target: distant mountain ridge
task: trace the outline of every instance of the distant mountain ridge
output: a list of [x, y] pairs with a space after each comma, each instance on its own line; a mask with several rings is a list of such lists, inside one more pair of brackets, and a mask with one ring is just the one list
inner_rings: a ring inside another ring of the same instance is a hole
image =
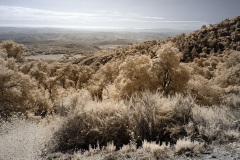
[[[10, 39], [22, 44], [26, 45], [27, 49], [27, 54], [84, 54], [91, 54], [96, 52], [104, 48], [113, 48], [117, 46], [125, 45], [134, 44], [148, 40], [155, 40], [153, 39], [161, 40], [165, 39], [169, 37], [174, 36], [180, 33], [180, 32], [173, 30], [165, 30], [162, 32], [156, 33], [148, 31], [140, 30], [123, 30], [117, 31], [107, 30], [100, 31], [80, 29], [75, 29], [53, 28], [28, 28], [6, 27], [0, 27], [0, 40], [6, 40]], [[70, 47], [74, 45], [76, 47]]]
[[89, 37], [99, 36], [95, 38], [98, 39], [103, 38], [105, 37], [98, 37], [101, 36], [108, 36], [108, 37], [112, 36], [113, 39], [115, 35], [116, 35], [122, 39], [128, 39], [128, 36], [136, 41], [140, 40], [144, 40], [163, 39], [167, 38], [171, 36], [174, 36], [183, 32], [182, 30], [162, 29], [126, 29], [118, 30], [106, 29], [102, 30], [84, 29], [76, 29], [54, 28], [38, 28], [8, 27], [0, 27], [0, 40], [4, 40], [11, 39], [17, 41], [17, 42], [34, 41], [52, 40], [53, 39], [57, 40], [62, 38], [66, 40], [83, 40], [84, 37], [88, 40]]

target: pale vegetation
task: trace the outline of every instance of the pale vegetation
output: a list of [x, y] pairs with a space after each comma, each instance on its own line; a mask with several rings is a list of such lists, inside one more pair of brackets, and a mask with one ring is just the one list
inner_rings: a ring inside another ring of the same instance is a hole
[[[93, 58], [85, 59], [78, 63], [74, 62], [42, 61], [28, 61], [24, 59], [24, 46], [11, 41], [3, 41], [0, 45], [0, 138], [2, 145], [0, 145], [0, 159], [8, 159], [9, 149], [3, 147], [11, 143], [16, 152], [10, 154], [18, 154], [25, 159], [32, 159], [31, 155], [40, 159], [48, 157], [58, 152], [67, 153], [75, 159], [89, 159], [93, 156], [99, 156], [104, 159], [118, 159], [113, 154], [116, 150], [123, 155], [143, 153], [157, 159], [173, 158], [178, 154], [189, 152], [193, 155], [205, 152], [207, 145], [213, 143], [222, 144], [230, 142], [238, 142], [240, 137], [239, 131], [240, 125], [240, 52], [235, 45], [239, 45], [239, 41], [234, 38], [228, 46], [222, 42], [223, 46], [213, 40], [212, 44], [205, 46], [205, 39], [202, 44], [201, 48], [207, 47], [205, 55], [199, 53], [200, 48], [196, 45], [192, 50], [191, 59], [187, 57], [188, 51], [182, 47], [188, 46], [186, 40], [199, 42], [194, 37], [201, 39], [203, 33], [211, 37], [213, 28], [218, 28], [218, 38], [224, 35], [221, 31], [220, 25], [215, 25], [208, 28], [204, 27], [197, 33], [192, 33], [188, 36], [184, 35], [165, 41], [155, 41], [109, 50], [104, 53]], [[237, 25], [238, 18], [222, 22], [222, 26], [229, 25]], [[21, 148], [25, 145], [31, 148], [23, 152], [16, 148]], [[209, 50], [213, 46], [215, 51], [221, 50], [210, 55]], [[20, 129], [27, 130], [31, 130], [27, 134]], [[234, 29], [233, 37], [238, 38]], [[12, 142], [16, 140], [24, 143]], [[183, 41], [182, 46], [179, 40]], [[58, 158], [64, 155], [60, 154]]]

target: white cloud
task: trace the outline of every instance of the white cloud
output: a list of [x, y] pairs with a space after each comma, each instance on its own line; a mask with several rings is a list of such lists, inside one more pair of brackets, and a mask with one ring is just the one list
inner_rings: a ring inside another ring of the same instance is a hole
[[1, 13], [0, 17], [3, 18], [14, 18], [19, 19], [23, 18], [36, 19], [42, 19], [47, 20], [45, 19], [53, 20], [58, 19], [75, 20], [76, 18], [80, 18], [84, 19], [93, 17], [96, 14], [81, 13], [77, 13], [61, 12], [57, 12], [42, 10], [29, 8], [19, 7], [0, 6], [0, 13]]
[[114, 28], [156, 28], [168, 26], [167, 24], [179, 23], [182, 24], [190, 24], [199, 26], [206, 23], [202, 21], [171, 21], [166, 19], [162, 17], [142, 15], [133, 13], [121, 13], [117, 11], [113, 12], [109, 12], [104, 10], [93, 13], [68, 12], [60, 12], [43, 10], [37, 9], [29, 8], [14, 6], [0, 6], [0, 15], [1, 25], [5, 25], [38, 26], [50, 26], [48, 27], [57, 26], [63, 26], [90, 27], [101, 28], [107, 26]]

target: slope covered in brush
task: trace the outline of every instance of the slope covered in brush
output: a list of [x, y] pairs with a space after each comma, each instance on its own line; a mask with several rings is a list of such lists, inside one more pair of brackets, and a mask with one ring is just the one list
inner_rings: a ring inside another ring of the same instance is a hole
[[225, 49], [236, 50], [240, 51], [240, 43], [239, 45], [240, 37], [240, 16], [234, 18], [225, 20], [217, 24], [206, 26], [202, 26], [200, 30], [187, 34], [184, 33], [178, 36], [171, 38], [166, 39], [168, 40], [160, 40], [148, 41], [138, 44], [119, 47], [115, 49], [105, 50], [101, 52], [96, 55], [90, 57], [86, 57], [86, 58], [80, 61], [76, 61], [75, 63], [84, 64], [98, 66], [106, 63], [111, 60], [120, 59], [124, 59], [124, 57], [131, 55], [149, 55], [155, 58], [158, 47], [168, 42], [173, 42], [175, 47], [179, 49], [179, 51], [183, 53], [183, 57], [181, 61], [186, 62], [193, 61], [194, 58], [199, 57], [204, 57], [208, 56], [212, 54], [218, 54], [222, 53]]

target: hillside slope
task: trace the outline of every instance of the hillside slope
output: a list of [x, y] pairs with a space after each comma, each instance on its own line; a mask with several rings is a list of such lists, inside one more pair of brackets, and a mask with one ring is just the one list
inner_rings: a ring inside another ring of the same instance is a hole
[[104, 64], [108, 61], [125, 57], [129, 55], [149, 55], [152, 57], [156, 57], [157, 48], [162, 45], [168, 42], [173, 42], [175, 46], [179, 51], [183, 53], [183, 57], [181, 61], [186, 62], [193, 61], [194, 58], [198, 57], [206, 57], [210, 55], [223, 53], [222, 52], [227, 49], [240, 51], [240, 16], [231, 19], [227, 19], [217, 24], [211, 25], [207, 27], [203, 25], [200, 30], [187, 34], [184, 33], [178, 36], [164, 40], [160, 40], [148, 41], [138, 44], [126, 46], [119, 47], [115, 49], [107, 50], [98, 53], [98, 55], [87, 57], [81, 61], [74, 62], [81, 64]]

